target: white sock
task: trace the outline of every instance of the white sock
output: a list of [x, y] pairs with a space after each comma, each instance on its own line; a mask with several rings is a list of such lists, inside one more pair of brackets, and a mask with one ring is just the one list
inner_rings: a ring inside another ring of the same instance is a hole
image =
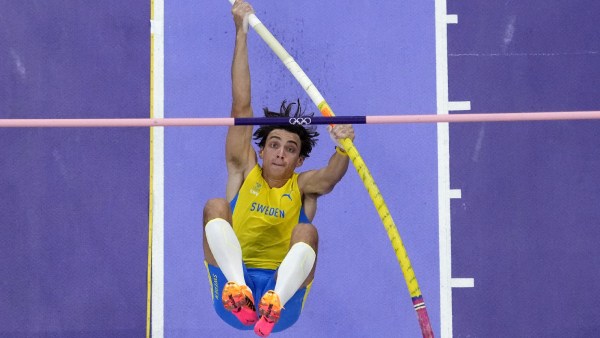
[[242, 285], [246, 285], [243, 272], [242, 257], [242, 252], [240, 244], [231, 226], [226, 220], [220, 218], [216, 218], [209, 221], [205, 227], [205, 232], [209, 247], [219, 267], [229, 282], [232, 281]]
[[274, 291], [279, 296], [282, 307], [291, 298], [304, 282], [310, 273], [314, 265], [316, 258], [316, 254], [312, 247], [307, 244], [299, 241], [292, 246], [279, 267], [276, 284]]

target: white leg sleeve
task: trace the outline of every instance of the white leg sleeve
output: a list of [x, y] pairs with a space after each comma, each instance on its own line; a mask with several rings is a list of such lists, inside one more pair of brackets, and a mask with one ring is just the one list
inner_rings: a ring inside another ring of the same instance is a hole
[[284, 306], [287, 301], [291, 298], [304, 282], [310, 273], [314, 265], [316, 258], [316, 254], [312, 247], [303, 242], [298, 242], [292, 246], [279, 267], [275, 289], [275, 293], [280, 297], [281, 305]]
[[242, 285], [246, 285], [243, 273], [242, 258], [242, 252], [240, 244], [231, 226], [226, 220], [219, 218], [215, 218], [207, 223], [205, 227], [205, 232], [209, 247], [219, 267], [229, 282], [232, 281]]

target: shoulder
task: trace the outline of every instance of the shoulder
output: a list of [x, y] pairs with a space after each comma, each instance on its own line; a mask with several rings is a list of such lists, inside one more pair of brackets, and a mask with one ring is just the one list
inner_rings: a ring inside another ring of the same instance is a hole
[[262, 168], [257, 163], [246, 172], [242, 171], [236, 172], [229, 172], [228, 175], [226, 191], [226, 196], [228, 201], [231, 201], [237, 194], [249, 177], [252, 179], [252, 177], [261, 177], [261, 172]]
[[316, 170], [309, 170], [297, 174], [298, 188], [303, 192], [305, 192], [306, 188], [316, 179], [315, 176]]

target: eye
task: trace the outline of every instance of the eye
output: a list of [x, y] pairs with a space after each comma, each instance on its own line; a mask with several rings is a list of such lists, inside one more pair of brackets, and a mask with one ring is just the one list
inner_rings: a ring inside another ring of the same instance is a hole
[[294, 147], [288, 147], [287, 151], [290, 153], [294, 153], [296, 152], [296, 148]]

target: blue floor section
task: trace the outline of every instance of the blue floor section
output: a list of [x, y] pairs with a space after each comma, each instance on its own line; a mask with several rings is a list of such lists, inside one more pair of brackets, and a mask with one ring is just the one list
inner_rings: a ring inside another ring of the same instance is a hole
[[[450, 130], [451, 188], [461, 190], [461, 199], [452, 199], [452, 277], [474, 277], [475, 287], [453, 290], [453, 337], [590, 337], [600, 335], [599, 317], [600, 271], [597, 267], [600, 214], [600, 142], [598, 121], [451, 124]], [[0, 132], [0, 300], [0, 336], [120, 337], [143, 336], [146, 331], [149, 141], [149, 128], [111, 129], [19, 129]], [[137, 0], [125, 3], [112, 0], [100, 3], [76, 4], [13, 2], [0, 13], [0, 118], [85, 118], [148, 117], [150, 98], [150, 2]], [[535, 2], [448, 1], [448, 14], [457, 14], [459, 23], [448, 26], [449, 100], [471, 102], [471, 113], [600, 110], [600, 30], [597, 24], [600, 3], [591, 0]], [[311, 0], [300, 3], [256, 2], [256, 13], [307, 73], [338, 115], [434, 114], [436, 110], [434, 2], [356, 2], [350, 6]], [[360, 178], [352, 168], [334, 191], [321, 199], [315, 223], [321, 238], [316, 279], [300, 320], [281, 337], [419, 337], [420, 332], [404, 279], [388, 238]], [[202, 206], [208, 198], [224, 196], [226, 176], [224, 158], [225, 127], [178, 127], [165, 130], [165, 337], [237, 336], [241, 333], [221, 322], [212, 308], [206, 270], [202, 261]], [[438, 225], [437, 138], [435, 124], [357, 126], [355, 143], [377, 182], [400, 232], [415, 271], [437, 336], [440, 325]], [[231, 97], [230, 68], [234, 35], [229, 3], [184, 0], [165, 3], [165, 117], [228, 117]], [[296, 81], [256, 34], [249, 33], [254, 111], [278, 107], [282, 100], [300, 100], [307, 110], [317, 111]], [[322, 167], [335, 150], [323, 127], [320, 142], [301, 170]]]
[[[452, 203], [453, 272], [456, 276], [474, 276], [476, 288], [456, 289], [453, 295], [454, 337], [587, 337], [600, 335], [600, 327], [597, 322], [600, 312], [595, 300], [600, 293], [600, 271], [597, 266], [600, 213], [598, 208], [600, 173], [600, 123], [596, 121], [539, 122], [454, 124], [450, 130], [451, 160], [451, 186], [462, 190], [462, 198]], [[472, 113], [497, 112], [598, 110], [600, 93], [600, 30], [596, 22], [600, 4], [594, 1], [474, 2], [449, 1], [448, 11], [458, 15], [460, 24], [450, 26], [448, 39], [450, 99], [471, 101]]]
[[[337, 115], [431, 114], [435, 112], [435, 48], [433, 3], [357, 3], [349, 6], [317, 1], [306, 1], [301, 4], [283, 2], [255, 3], [257, 16], [280, 41], [320, 90]], [[321, 198], [314, 223], [319, 230], [320, 242], [316, 280], [299, 321], [280, 335], [287, 337], [366, 337], [389, 336], [413, 337], [420, 335], [417, 319], [399, 264], [376, 210], [355, 170], [350, 168], [347, 175], [331, 194]], [[220, 321], [212, 308], [207, 275], [202, 262], [202, 206], [208, 198], [225, 196], [224, 144], [226, 128], [179, 128], [166, 130], [165, 143], [165, 337], [240, 336], [239, 332]], [[377, 126], [356, 126], [356, 145], [372, 173], [391, 211], [412, 262], [435, 329], [439, 333], [439, 286], [436, 129], [435, 125], [381, 125]], [[194, 0], [165, 3], [165, 109], [168, 117], [229, 117], [231, 101], [230, 65], [233, 51], [234, 27], [228, 2], [200, 4]], [[260, 114], [264, 105], [276, 110], [283, 99], [292, 100], [299, 98], [308, 111], [317, 111], [301, 87], [266, 45], [252, 32], [249, 37], [254, 112]], [[324, 127], [320, 127], [321, 136], [318, 145], [300, 170], [322, 167], [335, 150]]]
[[[144, 336], [146, 328], [146, 284], [148, 233], [149, 132], [147, 128], [114, 129], [102, 128], [18, 128], [0, 130], [0, 305], [0, 337], [121, 337]], [[0, 118], [88, 118], [149, 117], [149, 2], [137, 1], [113, 1], [91, 4], [64, 2], [3, 2], [0, 18]]]

